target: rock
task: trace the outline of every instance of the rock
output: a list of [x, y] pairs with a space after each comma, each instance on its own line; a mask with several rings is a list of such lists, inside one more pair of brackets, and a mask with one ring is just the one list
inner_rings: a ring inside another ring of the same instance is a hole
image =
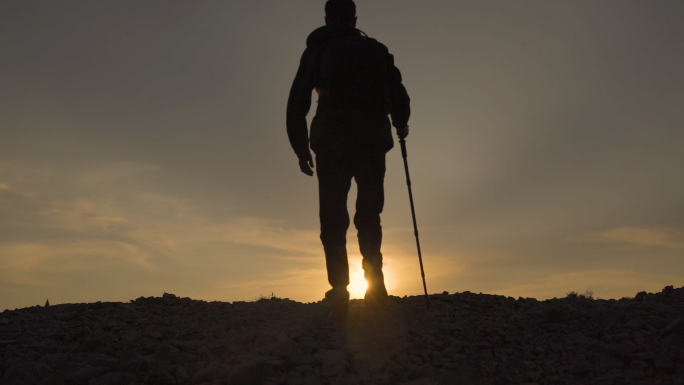
[[119, 372], [110, 372], [89, 381], [87, 385], [116, 385], [123, 384], [125, 378], [123, 374]]
[[669, 371], [675, 368], [675, 366], [673, 362], [667, 356], [663, 355], [657, 355], [655, 358], [655, 368], [658, 369]]
[[175, 380], [173, 376], [169, 372], [165, 370], [156, 370], [158, 371], [153, 371], [148, 374], [145, 378], [144, 383], [163, 385], [170, 385], [175, 384]]
[[17, 344], [18, 342], [17, 340], [11, 339], [6, 339], [4, 340], [0, 340], [0, 347], [3, 347], [8, 345]]
[[249, 385], [253, 384], [256, 385], [264, 383], [264, 381], [274, 373], [272, 361], [266, 356], [255, 356], [244, 358], [242, 363], [235, 367], [232, 373], [232, 379], [231, 384], [240, 385]]
[[345, 324], [331, 325], [325, 321], [326, 309], [319, 303], [302, 304], [290, 300], [229, 303], [181, 299], [169, 293], [160, 298], [140, 297], [129, 304], [109, 303], [51, 305], [50, 310], [39, 306], [2, 312], [0, 320], [0, 384], [126, 384], [130, 383], [179, 384], [368, 384], [441, 383], [526, 384], [654, 384], [665, 378], [670, 383], [684, 383], [684, 322], [681, 310], [684, 303], [684, 289], [667, 287], [661, 292], [639, 294], [640, 300], [592, 300], [565, 298], [540, 301], [470, 293], [432, 295], [431, 310], [425, 311], [423, 297], [393, 297], [384, 316], [366, 314], [362, 300], [352, 300], [353, 313]]
[[81, 383], [86, 383], [90, 380], [97, 377], [108, 370], [106, 368], [99, 366], [95, 366], [84, 364], [77, 369], [67, 374], [65, 377], [69, 382], [80, 384]]
[[625, 376], [630, 379], [641, 379], [645, 377], [645, 373], [643, 369], [639, 368], [631, 368], [626, 370], [625, 371]]
[[295, 366], [310, 365], [314, 363], [315, 359], [312, 355], [306, 354], [295, 354], [295, 355], [288, 357], [288, 361], [290, 364]]
[[646, 322], [645, 320], [639, 317], [633, 317], [626, 325], [626, 326], [632, 329], [638, 329], [642, 327]]
[[643, 298], [643, 302], [650, 303], [656, 302], [658, 299], [658, 298], [655, 294], [651, 293], [649, 293]]
[[197, 356], [189, 353], [181, 352], [172, 352], [167, 354], [164, 358], [174, 365], [183, 364], [189, 362], [195, 361], [199, 358]]
[[567, 322], [570, 318], [569, 313], [564, 309], [560, 307], [552, 307], [545, 310], [542, 314], [544, 320], [549, 323], [562, 323]]
[[679, 318], [675, 319], [668, 323], [668, 325], [661, 331], [661, 335], [665, 336], [674, 333], [683, 333], [684, 331], [684, 318]]
[[62, 312], [54, 314], [55, 319], [60, 321], [67, 322], [74, 318], [77, 314], [77, 312]]
[[48, 375], [40, 382], [40, 385], [66, 385], [66, 382], [62, 373], [52, 373]]
[[120, 361], [118, 358], [110, 356], [100, 354], [96, 354], [90, 359], [90, 363], [96, 366], [105, 367], [112, 369], [114, 369], [118, 366]]
[[346, 356], [344, 352], [340, 350], [322, 350], [315, 355], [322, 361], [321, 375], [324, 377], [331, 377], [343, 375], [346, 371]]
[[404, 383], [404, 385], [438, 385], [432, 379], [426, 378], [419, 378], [421, 379], [417, 379]]
[[580, 331], [575, 331], [577, 332], [573, 332], [569, 337], [573, 339], [577, 344], [584, 344], [588, 343], [588, 340], [586, 336]]
[[593, 371], [593, 366], [588, 362], [584, 360], [577, 362], [573, 367], [570, 373], [580, 376], [582, 376]]
[[670, 295], [670, 298], [675, 299], [680, 299], [684, 298], [684, 287], [682, 288], [677, 288], [672, 291]]
[[210, 349], [205, 345], [203, 346], [197, 350], [197, 353], [201, 356], [207, 358], [212, 356]]
[[356, 354], [352, 359], [352, 363], [355, 369], [355, 372], [363, 373], [367, 372], [374, 373], [381, 373], [390, 361], [390, 358], [386, 351], [364, 351]]

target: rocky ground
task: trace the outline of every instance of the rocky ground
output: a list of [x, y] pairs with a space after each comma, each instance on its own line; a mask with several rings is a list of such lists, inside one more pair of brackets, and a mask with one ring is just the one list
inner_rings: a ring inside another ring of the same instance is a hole
[[0, 384], [80, 384], [99, 385], [128, 384], [458, 384], [684, 384], [684, 288], [674, 289], [670, 286], [655, 294], [639, 293], [634, 299], [598, 300], [575, 295], [546, 301], [469, 293], [430, 295], [430, 308], [426, 310], [424, 297], [392, 297], [385, 314], [369, 314], [361, 301], [354, 301], [352, 317], [345, 323], [328, 322], [326, 307], [321, 303], [304, 304], [284, 299], [264, 299], [253, 302], [207, 302], [166, 294], [159, 298], [139, 298], [128, 303], [67, 304], [45, 307], [33, 307], [0, 313]]

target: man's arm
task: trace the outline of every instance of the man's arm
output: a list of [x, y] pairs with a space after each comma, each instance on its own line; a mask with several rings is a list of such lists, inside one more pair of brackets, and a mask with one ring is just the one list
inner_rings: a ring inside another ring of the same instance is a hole
[[400, 138], [406, 137], [408, 134], [408, 122], [410, 115], [410, 99], [406, 90], [402, 83], [402, 77], [400, 71], [394, 64], [394, 60], [393, 55], [387, 53], [387, 67], [389, 84], [390, 102], [391, 108], [390, 113], [393, 126], [397, 129], [397, 133]]
[[291, 88], [288, 100], [286, 121], [288, 137], [291, 145], [299, 160], [300, 168], [302, 172], [308, 175], [313, 175], [311, 168], [314, 164], [309, 149], [309, 144], [308, 131], [306, 117], [310, 109], [313, 86], [312, 70], [313, 62], [313, 55], [309, 47], [303, 53], [297, 73]]

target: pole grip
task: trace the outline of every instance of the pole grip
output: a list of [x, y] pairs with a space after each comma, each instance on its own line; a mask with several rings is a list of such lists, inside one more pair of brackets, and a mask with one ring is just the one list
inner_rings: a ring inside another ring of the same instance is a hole
[[406, 143], [404, 138], [400, 138], [399, 140], [401, 148], [402, 157], [404, 158], [408, 158], [407, 157]]

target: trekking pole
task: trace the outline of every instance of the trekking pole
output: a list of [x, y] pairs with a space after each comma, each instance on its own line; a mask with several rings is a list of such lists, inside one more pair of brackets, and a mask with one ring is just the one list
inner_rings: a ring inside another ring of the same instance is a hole
[[426, 306], [429, 307], [428, 295], [426, 285], [425, 275], [423, 266], [422, 257], [419, 240], [419, 235], [417, 225], [415, 212], [413, 199], [412, 194], [411, 183], [409, 174], [409, 170], [407, 160], [407, 153], [406, 146], [404, 137], [399, 139], [401, 147], [402, 156], [404, 164], [405, 171], [408, 189], [412, 215], [414, 230], [416, 241], [419, 260], [424, 291], [425, 294]]

